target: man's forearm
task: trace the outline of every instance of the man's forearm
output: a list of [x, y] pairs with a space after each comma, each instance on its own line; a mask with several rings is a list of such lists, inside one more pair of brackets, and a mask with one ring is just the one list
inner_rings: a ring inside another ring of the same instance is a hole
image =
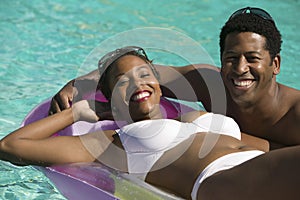
[[[154, 65], [159, 72], [161, 77], [160, 82], [163, 91], [163, 95], [168, 97], [195, 102], [196, 101], [200, 101], [208, 111], [211, 111], [212, 97], [214, 101], [218, 99], [219, 95], [224, 95], [222, 92], [224, 89], [223, 83], [220, 74], [220, 69], [214, 66], [205, 64], [198, 64], [194, 65], [189, 65], [181, 67], [172, 67], [168, 66]], [[222, 97], [219, 99], [223, 101]]]
[[97, 69], [93, 71], [92, 71], [87, 74], [76, 78], [75, 80], [96, 80], [94, 81], [98, 82], [100, 78], [100, 75], [98, 69]]
[[95, 70], [85, 75], [78, 77], [73, 80], [73, 86], [77, 89], [79, 94], [80, 94], [79, 97], [83, 97], [81, 96], [87, 94], [91, 92], [95, 92], [97, 90], [97, 86], [100, 78], [100, 75], [98, 70]]

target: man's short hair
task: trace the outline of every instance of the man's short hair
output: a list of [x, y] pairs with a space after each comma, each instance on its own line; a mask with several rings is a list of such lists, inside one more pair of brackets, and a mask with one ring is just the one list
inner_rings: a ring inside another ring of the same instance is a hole
[[222, 28], [220, 35], [220, 39], [219, 43], [220, 47], [220, 56], [222, 60], [222, 56], [224, 49], [226, 36], [231, 33], [234, 32], [240, 33], [241, 32], [251, 32], [264, 36], [266, 39], [265, 49], [269, 51], [272, 60], [274, 59], [276, 55], [280, 53], [281, 49], [282, 39], [281, 40], [281, 35], [275, 24], [275, 22], [270, 20], [265, 19], [255, 14], [251, 13], [247, 13], [243, 14], [240, 14], [234, 17], [229, 19]]

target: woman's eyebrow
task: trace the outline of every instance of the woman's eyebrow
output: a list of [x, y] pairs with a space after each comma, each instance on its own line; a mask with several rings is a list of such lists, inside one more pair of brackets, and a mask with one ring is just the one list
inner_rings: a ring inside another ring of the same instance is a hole
[[[139, 67], [135, 70], [137, 71], [144, 70], [142, 69], [147, 69], [148, 71], [149, 67], [148, 64], [143, 64], [145, 65], [137, 66]], [[118, 79], [122, 76], [126, 74], [127, 73], [122, 72], [114, 76], [114, 79]]]
[[118, 79], [124, 75], [126, 74], [124, 73], [120, 73], [114, 76], [114, 79]]
[[148, 64], [146, 64], [139, 66], [139, 68], [137, 70], [137, 71], [145, 69], [149, 70], [150, 69]]

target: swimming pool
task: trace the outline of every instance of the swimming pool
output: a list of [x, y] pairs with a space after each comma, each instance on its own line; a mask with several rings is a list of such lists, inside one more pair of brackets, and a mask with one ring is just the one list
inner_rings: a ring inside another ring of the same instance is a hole
[[[30, 1], [13, 0], [15, 1], [2, 0], [0, 8], [1, 24], [0, 28], [2, 36], [0, 40], [2, 45], [0, 52], [0, 86], [1, 90], [0, 101], [0, 138], [18, 127], [25, 116], [35, 105], [57, 92], [68, 80], [96, 68], [96, 63], [83, 69], [80, 67], [87, 55], [101, 42], [119, 33], [141, 27], [160, 27], [180, 32], [192, 38], [203, 46], [218, 66], [219, 58], [218, 37], [220, 29], [229, 16], [234, 10], [248, 5], [261, 7], [269, 11], [275, 20], [283, 36], [281, 75], [277, 76], [279, 81], [300, 90], [300, 61], [296, 59], [299, 51], [299, 36], [297, 30], [300, 26], [299, 17], [300, 1], [298, 0], [263, 2], [247, 0], [242, 3], [238, 1], [225, 2], [221, 0], [183, 1], [178, 0], [170, 1], [157, 1], [153, 0], [143, 1], [100, 0], [96, 1], [88, 0], [83, 2], [79, 1], [50, 0], [42, 1], [34, 0]], [[19, 167], [0, 161], [0, 199], [65, 199], [44, 175], [31, 167]], [[166, 57], [163, 61], [169, 64], [180, 64], [180, 62]]]

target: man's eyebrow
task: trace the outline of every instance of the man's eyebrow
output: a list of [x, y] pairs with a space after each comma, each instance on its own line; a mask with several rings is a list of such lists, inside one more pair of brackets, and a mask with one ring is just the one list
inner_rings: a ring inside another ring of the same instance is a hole
[[257, 54], [261, 55], [262, 53], [258, 51], [249, 51], [245, 53], [248, 54]]
[[[246, 51], [248, 52], [244, 52], [244, 54], [257, 54], [261, 55], [261, 52], [257, 51]], [[238, 54], [240, 53], [236, 53], [238, 52], [231, 50], [227, 50], [229, 51], [225, 51], [225, 54]]]

